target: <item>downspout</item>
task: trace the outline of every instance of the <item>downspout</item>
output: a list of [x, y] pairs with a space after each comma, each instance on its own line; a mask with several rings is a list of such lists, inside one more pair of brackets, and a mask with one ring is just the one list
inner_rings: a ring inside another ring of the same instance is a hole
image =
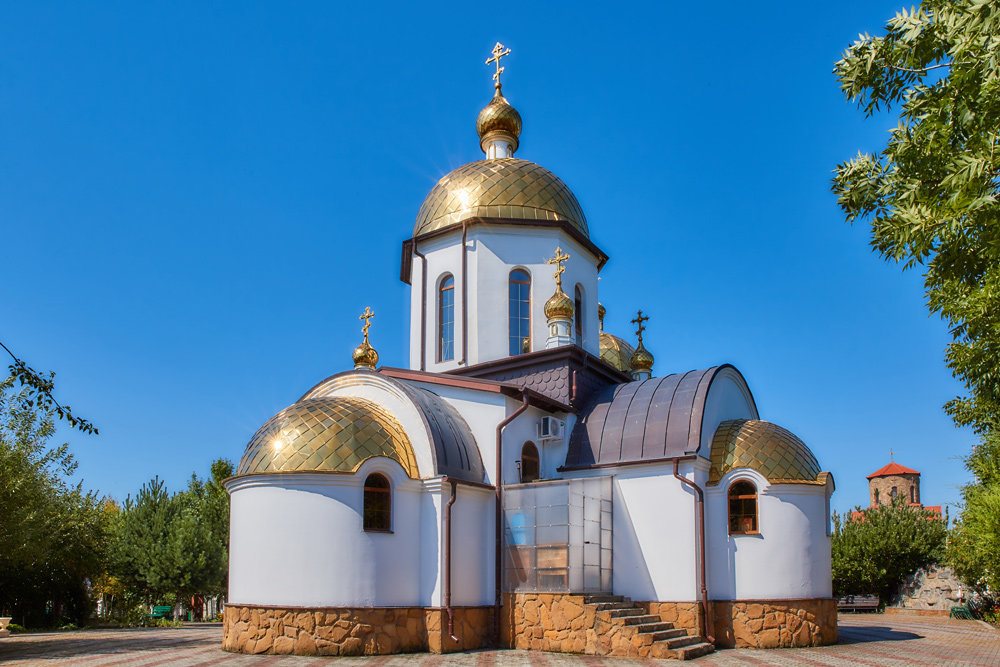
[[502, 431], [511, 422], [525, 411], [529, 405], [529, 400], [527, 392], [521, 388], [522, 405], [497, 425], [496, 429], [495, 458], [495, 479], [494, 479], [496, 498], [495, 527], [495, 593], [494, 634], [498, 645], [500, 641], [500, 619], [502, 611], [502, 554], [503, 524], [502, 513], [503, 509], [502, 456]]
[[679, 458], [673, 458], [673, 474], [680, 482], [694, 490], [696, 494], [696, 520], [698, 536], [698, 543], [696, 547], [696, 559], [699, 572], [699, 581], [703, 616], [702, 620], [703, 630], [702, 634], [708, 642], [714, 644], [716, 640], [710, 631], [712, 625], [710, 621], [710, 608], [707, 589], [706, 569], [704, 507], [704, 492], [698, 485], [679, 474]]
[[444, 605], [448, 620], [448, 636], [460, 646], [460, 639], [454, 635], [454, 618], [451, 603], [451, 587], [452, 507], [457, 497], [457, 481], [446, 477], [443, 481], [449, 483], [451, 488], [449, 499], [446, 504], [444, 512], [445, 522], [444, 586]]
[[462, 333], [462, 357], [459, 363], [463, 366], [467, 365], [468, 329], [468, 308], [467, 287], [468, 283], [467, 276], [467, 247], [466, 242], [467, 236], [468, 222], [463, 220], [462, 227], [462, 312], [463, 316]]
[[426, 316], [427, 294], [427, 257], [417, 249], [416, 241], [412, 245], [413, 254], [422, 259], [422, 284], [421, 291], [422, 295], [421, 314], [420, 355], [420, 363], [419, 370], [425, 370], [426, 345]]

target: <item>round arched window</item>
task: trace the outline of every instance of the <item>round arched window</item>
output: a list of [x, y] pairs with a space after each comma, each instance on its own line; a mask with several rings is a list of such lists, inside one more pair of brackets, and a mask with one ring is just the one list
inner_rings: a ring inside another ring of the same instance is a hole
[[363, 501], [363, 526], [365, 531], [374, 532], [391, 532], [391, 488], [388, 479], [381, 474], [373, 473], [367, 477], [364, 484]]
[[536, 481], [540, 478], [540, 463], [538, 449], [530, 440], [523, 445], [521, 455], [521, 459], [520, 480], [522, 483]]
[[729, 517], [729, 533], [734, 535], [743, 534], [758, 534], [757, 494], [755, 486], [747, 481], [737, 481], [730, 486], [728, 495]]

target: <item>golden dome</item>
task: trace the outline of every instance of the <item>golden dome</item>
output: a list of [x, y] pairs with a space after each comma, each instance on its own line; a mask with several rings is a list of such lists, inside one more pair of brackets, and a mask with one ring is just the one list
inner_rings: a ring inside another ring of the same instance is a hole
[[625, 373], [630, 373], [632, 369], [630, 364], [630, 360], [635, 350], [631, 345], [624, 340], [611, 334], [602, 331], [599, 336], [599, 346], [600, 358], [617, 369]]
[[654, 357], [644, 346], [640, 339], [638, 346], [630, 357], [629, 364], [633, 371], [642, 372], [647, 372], [651, 371], [654, 363]]
[[302, 400], [283, 410], [266, 422], [255, 434], [247, 445], [236, 471], [236, 475], [297, 471], [328, 471], [350, 473], [356, 471], [363, 462], [374, 457], [386, 457], [397, 461], [411, 478], [419, 478], [415, 456], [406, 432], [390, 413], [374, 402], [354, 397], [328, 397]]
[[556, 291], [546, 302], [544, 306], [544, 313], [547, 320], [560, 319], [572, 319], [574, 312], [574, 301], [558, 286]]
[[413, 236], [445, 228], [474, 217], [568, 222], [585, 235], [589, 236], [586, 218], [574, 194], [562, 181], [551, 172], [532, 162], [515, 158], [500, 158], [472, 162], [457, 168], [442, 178], [428, 194], [417, 215]]
[[598, 313], [601, 331], [603, 331], [603, 321], [606, 315], [606, 308], [599, 301], [598, 306]]
[[769, 422], [757, 420], [731, 420], [722, 422], [716, 431], [712, 441], [708, 485], [716, 485], [728, 471], [738, 468], [752, 468], [772, 483], [802, 483], [825, 484], [827, 475], [821, 472], [818, 461], [803, 441], [786, 429]]
[[352, 356], [356, 369], [364, 367], [374, 369], [378, 362], [379, 356], [376, 350], [371, 346], [366, 337], [362, 344], [355, 348]]
[[476, 124], [476, 129], [481, 141], [481, 146], [485, 146], [494, 136], [501, 135], [511, 139], [511, 150], [516, 151], [518, 144], [518, 140], [522, 127], [522, 120], [518, 112], [503, 96], [498, 83], [495, 95], [489, 104], [481, 110], [477, 117]]

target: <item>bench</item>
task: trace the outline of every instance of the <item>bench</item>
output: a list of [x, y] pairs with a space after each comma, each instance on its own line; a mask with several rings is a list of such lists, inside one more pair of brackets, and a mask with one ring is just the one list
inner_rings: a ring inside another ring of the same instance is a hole
[[880, 600], [878, 596], [850, 595], [838, 598], [837, 611], [850, 611], [854, 612], [867, 611], [878, 611]]
[[150, 618], [160, 618], [167, 619], [172, 618], [173, 612], [173, 607], [168, 605], [164, 605], [160, 606], [154, 606], [150, 614]]
[[966, 620], [975, 620], [968, 607], [964, 606], [955, 606], [950, 609], [949, 617], [952, 618]]

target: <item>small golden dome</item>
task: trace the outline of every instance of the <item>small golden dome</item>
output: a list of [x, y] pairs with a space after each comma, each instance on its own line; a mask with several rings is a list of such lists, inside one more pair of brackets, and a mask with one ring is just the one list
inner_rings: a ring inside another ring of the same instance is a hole
[[567, 295], [558, 286], [556, 291], [547, 301], [544, 306], [544, 313], [547, 320], [560, 319], [572, 319], [574, 312], [574, 301]]
[[598, 305], [598, 313], [600, 325], [600, 330], [603, 331], [603, 321], [606, 315], [606, 308], [600, 302]]
[[371, 345], [366, 338], [353, 352], [353, 359], [356, 369], [362, 367], [366, 367], [374, 370], [378, 362], [379, 356], [376, 350]]
[[738, 468], [752, 468], [772, 483], [799, 483], [826, 484], [827, 473], [821, 473], [818, 461], [803, 441], [786, 429], [773, 423], [759, 420], [729, 420], [721, 423], [714, 435], [711, 448], [708, 485], [717, 485], [728, 471]]
[[641, 340], [631, 357], [629, 363], [632, 370], [638, 372], [647, 372], [651, 371], [654, 363], [654, 357], [644, 346]]
[[472, 162], [457, 168], [439, 180], [426, 197], [417, 215], [413, 236], [417, 236], [458, 224], [465, 220], [477, 218], [554, 221], [566, 221], [589, 238], [589, 234], [586, 218], [573, 192], [553, 173], [532, 162], [515, 158], [504, 158]]
[[522, 127], [522, 120], [518, 112], [502, 95], [499, 83], [496, 87], [495, 95], [489, 104], [481, 110], [477, 117], [476, 124], [476, 129], [483, 147], [496, 135], [502, 135], [512, 140], [512, 152], [518, 148], [518, 140]]
[[599, 336], [599, 344], [600, 358], [615, 368], [625, 373], [630, 373], [632, 369], [630, 363], [630, 359], [635, 351], [633, 347], [623, 339], [608, 333], [602, 331]]
[[266, 422], [249, 441], [237, 468], [236, 475], [298, 471], [354, 472], [367, 460], [374, 457], [385, 457], [397, 461], [411, 478], [419, 478], [415, 455], [405, 430], [392, 414], [374, 402], [356, 397], [326, 397], [302, 400], [283, 410]]

